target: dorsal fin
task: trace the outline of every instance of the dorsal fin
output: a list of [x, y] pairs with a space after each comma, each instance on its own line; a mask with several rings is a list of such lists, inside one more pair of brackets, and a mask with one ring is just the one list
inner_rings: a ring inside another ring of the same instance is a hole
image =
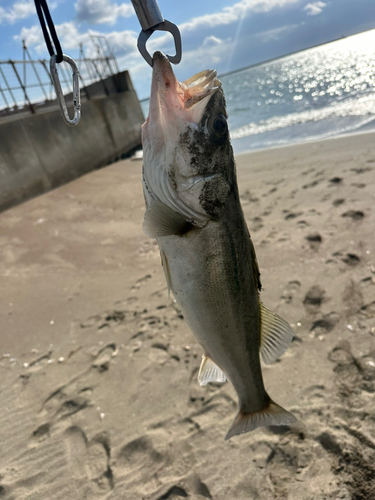
[[224, 373], [212, 360], [209, 356], [203, 355], [201, 364], [198, 376], [198, 381], [201, 386], [208, 384], [209, 382], [213, 382], [224, 383], [227, 379]]
[[283, 354], [287, 349], [294, 335], [294, 334], [289, 324], [279, 316], [268, 309], [260, 302], [261, 318], [261, 327], [260, 352], [262, 360], [265, 364], [269, 364], [273, 362]]
[[162, 202], [156, 200], [152, 200], [146, 210], [144, 218], [143, 227], [144, 233], [151, 238], [181, 234], [184, 232], [184, 229], [188, 223], [183, 216], [174, 211]]

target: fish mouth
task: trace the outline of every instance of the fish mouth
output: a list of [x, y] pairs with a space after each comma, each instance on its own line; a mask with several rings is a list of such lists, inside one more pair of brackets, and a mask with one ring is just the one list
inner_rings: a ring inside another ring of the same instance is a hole
[[208, 70], [202, 71], [181, 83], [177, 79], [168, 58], [162, 52], [158, 51], [153, 54], [153, 70], [150, 101], [150, 106], [149, 119], [160, 119], [163, 114], [168, 119], [173, 115], [180, 114], [181, 118], [196, 122], [196, 113], [194, 109], [198, 103], [204, 100], [209, 97], [221, 87], [221, 83], [217, 78], [217, 74], [216, 70]]
[[185, 108], [188, 109], [198, 102], [202, 100], [206, 97], [212, 94], [221, 87], [221, 82], [217, 79], [217, 70], [204, 70], [184, 81], [181, 85], [184, 90], [185, 104]]

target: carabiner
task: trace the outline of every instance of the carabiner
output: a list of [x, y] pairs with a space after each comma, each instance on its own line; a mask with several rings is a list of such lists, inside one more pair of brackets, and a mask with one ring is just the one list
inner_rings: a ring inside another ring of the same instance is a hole
[[81, 116], [80, 90], [79, 87], [79, 70], [74, 60], [63, 53], [63, 61], [67, 62], [73, 69], [73, 95], [74, 115], [73, 119], [70, 119], [67, 108], [61, 85], [56, 64], [57, 55], [52, 55], [50, 61], [50, 70], [52, 79], [55, 89], [57, 98], [63, 118], [66, 124], [70, 126], [75, 126], [79, 123]]

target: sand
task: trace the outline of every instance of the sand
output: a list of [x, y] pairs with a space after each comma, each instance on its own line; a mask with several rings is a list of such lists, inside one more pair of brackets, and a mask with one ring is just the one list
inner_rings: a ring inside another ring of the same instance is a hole
[[263, 285], [262, 301], [292, 324], [296, 335], [289, 349], [277, 363], [263, 368], [266, 387], [273, 398], [299, 418], [295, 425], [256, 430], [225, 442], [224, 437], [237, 411], [236, 396], [230, 383], [198, 387], [197, 376], [202, 350], [187, 327], [176, 304], [168, 296], [157, 245], [142, 233], [143, 204], [140, 161], [121, 161], [0, 214], [1, 287], [0, 352], [0, 498], [9, 500], [80, 499], [153, 500], [188, 498], [203, 499], [374, 500], [375, 489], [375, 134], [368, 133], [237, 156], [238, 177], [243, 207], [257, 253]]

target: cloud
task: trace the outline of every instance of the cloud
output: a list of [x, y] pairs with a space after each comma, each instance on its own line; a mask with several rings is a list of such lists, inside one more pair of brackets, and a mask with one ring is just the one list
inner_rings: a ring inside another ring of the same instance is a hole
[[260, 38], [260, 39], [262, 43], [266, 43], [270, 41], [274, 41], [278, 40], [281, 36], [294, 30], [301, 26], [301, 24], [305, 24], [303, 23], [299, 24], [295, 24], [283, 26], [282, 27], [263, 31], [254, 35], [255, 37]]
[[[211, 67], [214, 65], [219, 66], [221, 72], [226, 72], [229, 70], [228, 65], [228, 61], [232, 59], [234, 50], [237, 46], [235, 39], [230, 37], [226, 39], [221, 39], [215, 36], [208, 36], [203, 41], [200, 46], [184, 52], [182, 65], [185, 73], [190, 73], [197, 70], [197, 67]], [[259, 40], [263, 43], [277, 40], [284, 35], [297, 29], [302, 24], [292, 24], [283, 27], [264, 31], [255, 34], [251, 36], [252, 41]]]
[[267, 12], [278, 7], [297, 2], [299, 0], [242, 0], [229, 7], [224, 7], [221, 11], [193, 18], [189, 21], [180, 25], [181, 32], [188, 31], [192, 31], [198, 28], [211, 28], [221, 25], [225, 25], [234, 23], [253, 13]]
[[215, 36], [209, 36], [204, 39], [201, 47], [204, 48], [212, 47], [215, 46], [220, 45], [224, 42], [221, 39]]
[[327, 4], [321, 1], [317, 1], [317, 2], [310, 3], [305, 6], [303, 10], [307, 11], [307, 15], [317, 15], [321, 13], [324, 7], [326, 7]]
[[15, 35], [13, 38], [14, 40], [19, 41], [25, 40], [26, 47], [34, 47], [39, 54], [45, 50], [46, 50], [45, 42], [44, 40], [42, 31], [40, 26], [35, 25], [29, 28], [23, 27], [19, 35]]
[[119, 5], [110, 1], [112, 0], [78, 0], [75, 6], [77, 13], [77, 20], [80, 22], [86, 22], [92, 24], [107, 24], [112, 25], [116, 22], [118, 17], [131, 17], [134, 13], [134, 9], [130, 3], [123, 3]]
[[[84, 43], [85, 53], [86, 57], [98, 57], [90, 36], [103, 35], [95, 30], [90, 30], [84, 33], [80, 33], [75, 23], [71, 22], [56, 25], [56, 30], [63, 50], [66, 54], [70, 50], [79, 50], [80, 43]], [[137, 53], [137, 33], [128, 30], [117, 32], [115, 31], [107, 34], [106, 37], [111, 47], [117, 55], [131, 54], [132, 52]], [[42, 54], [47, 52], [47, 51], [42, 31], [39, 25], [35, 25], [29, 28], [23, 27], [19, 35], [13, 37], [15, 41], [25, 40], [26, 45], [35, 49], [37, 53]]]
[[233, 47], [233, 40], [229, 38], [225, 40], [220, 39], [214, 36], [208, 36], [203, 41], [201, 45], [195, 49], [185, 52], [183, 56], [184, 71], [190, 75], [191, 71], [196, 71], [197, 61], [199, 61], [198, 66], [205, 67], [212, 67], [213, 64], [216, 65], [226, 60]]
[[14, 3], [13, 6], [6, 9], [0, 6], [0, 24], [5, 23], [13, 24], [19, 20], [27, 18], [31, 15], [36, 13], [34, 1], [30, 0], [28, 1], [22, 0], [21, 1]]

